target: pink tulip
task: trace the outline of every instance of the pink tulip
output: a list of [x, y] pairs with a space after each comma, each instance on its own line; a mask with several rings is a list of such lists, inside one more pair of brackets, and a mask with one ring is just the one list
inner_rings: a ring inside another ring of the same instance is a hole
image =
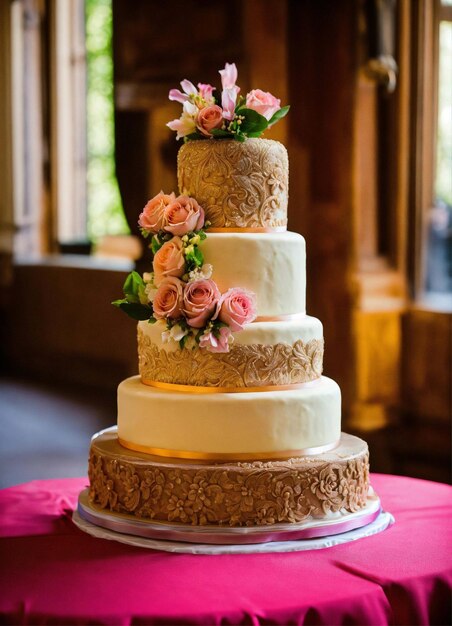
[[209, 84], [198, 83], [199, 95], [209, 104], [214, 102], [213, 93], [214, 89], [216, 88]]
[[218, 70], [221, 76], [222, 86], [223, 90], [231, 88], [236, 86], [237, 76], [238, 78], [238, 72], [235, 63], [230, 64], [226, 62], [224, 70]]
[[237, 86], [232, 86], [234, 87], [227, 88], [222, 91], [222, 101], [223, 115], [224, 119], [228, 120], [232, 120], [234, 118], [237, 99], [238, 94], [240, 90]]

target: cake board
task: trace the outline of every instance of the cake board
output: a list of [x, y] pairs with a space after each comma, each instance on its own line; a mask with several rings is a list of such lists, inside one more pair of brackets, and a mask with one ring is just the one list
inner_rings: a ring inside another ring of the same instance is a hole
[[364, 509], [356, 513], [347, 513], [334, 516], [326, 520], [310, 520], [295, 524], [274, 524], [271, 528], [259, 526], [239, 528], [185, 525], [178, 523], [166, 523], [149, 520], [137, 520], [133, 515], [112, 513], [94, 505], [89, 501], [88, 488], [80, 493], [77, 510], [73, 513], [73, 521], [81, 530], [93, 536], [150, 549], [181, 553], [206, 554], [217, 554], [300, 551], [324, 548], [353, 541], [381, 532], [394, 523], [392, 515], [382, 510], [378, 496], [371, 494]]

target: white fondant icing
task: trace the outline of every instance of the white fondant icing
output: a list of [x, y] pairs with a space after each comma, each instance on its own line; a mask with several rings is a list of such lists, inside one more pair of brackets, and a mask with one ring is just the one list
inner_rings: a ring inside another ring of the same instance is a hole
[[118, 387], [118, 435], [121, 439], [141, 446], [206, 453], [250, 453], [287, 451], [331, 444], [340, 439], [341, 413], [341, 398], [339, 386], [331, 379], [324, 377], [299, 389], [275, 391], [236, 393], [223, 393], [204, 395], [168, 391], [145, 386], [137, 375], [123, 381]]
[[[312, 339], [323, 339], [323, 327], [321, 322], [316, 318], [307, 315], [299, 319], [289, 321], [269, 322], [254, 322], [246, 326], [242, 331], [234, 333], [234, 344], [250, 345], [254, 344], [263, 345], [275, 345], [281, 343], [285, 343], [293, 345], [296, 341], [301, 340], [306, 343]], [[174, 341], [163, 343], [161, 337], [163, 331], [167, 329], [164, 323], [149, 324], [147, 321], [142, 321], [137, 323], [141, 331], [155, 344], [161, 349], [168, 351], [180, 350], [178, 342]]]
[[208, 233], [206, 240], [202, 242], [201, 246], [206, 262], [213, 265], [213, 278], [223, 293], [232, 287], [243, 287], [256, 293], [258, 316], [272, 316], [305, 313], [306, 270], [305, 253], [305, 240], [300, 234], [290, 232], [276, 233]]

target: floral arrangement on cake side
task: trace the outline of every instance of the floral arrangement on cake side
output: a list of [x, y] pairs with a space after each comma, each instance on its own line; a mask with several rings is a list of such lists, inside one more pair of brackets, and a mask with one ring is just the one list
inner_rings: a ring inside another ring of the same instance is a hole
[[149, 246], [152, 253], [153, 271], [142, 275], [134, 271], [127, 278], [123, 287], [124, 297], [111, 303], [136, 320], [147, 320], [162, 325], [162, 342], [177, 341], [181, 348], [201, 348], [211, 352], [228, 352], [233, 339], [232, 333], [241, 330], [256, 318], [256, 295], [245, 289], [235, 287], [222, 294], [212, 277], [213, 266], [204, 262], [204, 256], [199, 245], [205, 238], [209, 223], [205, 221], [204, 211], [195, 199], [186, 195], [165, 194], [161, 191], [147, 203], [139, 217], [139, 223], [143, 237], [151, 238]]
[[216, 88], [209, 84], [198, 83], [197, 87], [188, 80], [184, 80], [180, 83], [183, 91], [171, 88], [168, 99], [181, 103], [183, 107], [181, 117], [167, 123], [168, 128], [177, 132], [177, 140], [183, 137], [184, 141], [208, 139], [234, 139], [242, 142], [249, 138], [260, 137], [265, 130], [273, 125], [287, 114], [289, 106], [281, 107], [280, 100], [270, 93], [255, 88], [244, 96], [240, 94], [241, 88], [236, 84], [238, 72], [235, 64], [226, 63], [225, 68], [220, 71], [222, 87], [221, 98], [215, 95]]

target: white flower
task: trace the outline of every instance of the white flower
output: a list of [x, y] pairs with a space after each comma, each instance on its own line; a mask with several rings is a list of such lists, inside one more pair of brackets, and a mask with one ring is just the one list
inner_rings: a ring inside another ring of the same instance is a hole
[[157, 292], [157, 288], [155, 287], [153, 283], [147, 283], [145, 287], [145, 293], [147, 297], [149, 302], [153, 302], [154, 299]]
[[196, 280], [206, 279], [210, 279], [212, 275], [213, 271], [213, 266], [210, 264], [205, 264], [200, 268], [196, 268], [189, 273], [189, 278], [188, 282], [192, 282]]
[[175, 324], [171, 329], [162, 332], [162, 343], [169, 343], [170, 341], [174, 341], [179, 342], [184, 336], [188, 334], [188, 329], [183, 329], [179, 324]]
[[194, 247], [193, 245], [190, 245], [186, 246], [184, 251], [186, 256], [187, 255], [190, 254], [194, 252]]
[[154, 283], [154, 272], [147, 272], [143, 273], [143, 281], [146, 283]]

